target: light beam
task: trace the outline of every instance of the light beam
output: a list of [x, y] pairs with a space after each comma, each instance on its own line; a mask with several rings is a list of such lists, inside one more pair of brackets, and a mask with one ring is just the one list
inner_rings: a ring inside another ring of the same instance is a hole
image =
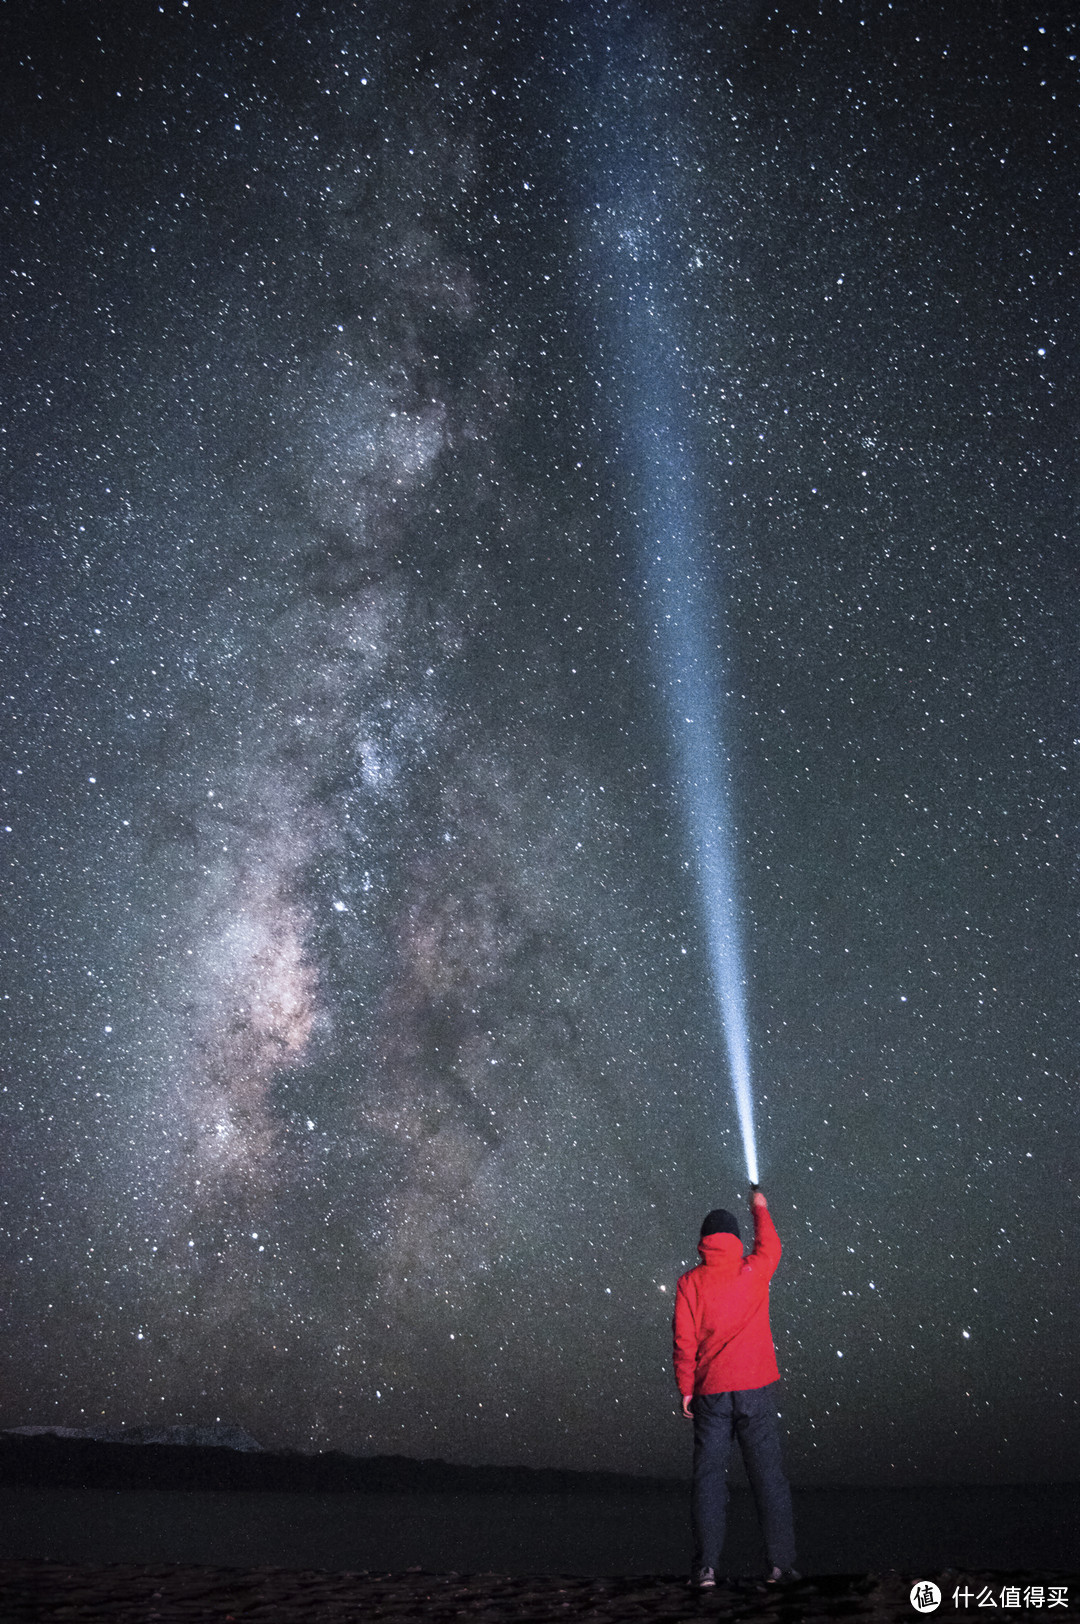
[[720, 743], [724, 718], [711, 603], [715, 589], [708, 563], [709, 528], [702, 514], [700, 459], [694, 448], [697, 415], [693, 380], [687, 369], [677, 311], [691, 302], [685, 277], [672, 266], [677, 253], [687, 262], [686, 233], [668, 201], [678, 196], [678, 174], [666, 175], [642, 128], [640, 143], [623, 142], [623, 151], [642, 150], [641, 172], [613, 188], [600, 232], [613, 358], [611, 367], [625, 455], [634, 483], [642, 572], [652, 628], [652, 651], [664, 696], [689, 847], [695, 863], [713, 987], [728, 1060], [749, 1180], [758, 1182], [744, 970], [728, 761]]

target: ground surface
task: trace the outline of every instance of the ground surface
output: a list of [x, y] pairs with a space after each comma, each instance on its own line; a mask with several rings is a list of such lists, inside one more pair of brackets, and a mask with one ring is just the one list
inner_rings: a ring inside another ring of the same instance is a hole
[[[921, 1616], [910, 1603], [911, 1577], [898, 1574], [816, 1577], [776, 1590], [747, 1580], [700, 1594], [689, 1591], [683, 1579], [670, 1576], [643, 1578], [508, 1577], [490, 1574], [359, 1573], [175, 1566], [117, 1565], [95, 1568], [40, 1562], [0, 1563], [0, 1616], [5, 1624], [205, 1624], [410, 1624], [479, 1619], [487, 1624], [573, 1620], [610, 1624], [636, 1620], [673, 1624], [683, 1620], [782, 1621], [848, 1620], [855, 1621], [913, 1620]], [[989, 1587], [995, 1619], [1047, 1617], [1061, 1620], [1077, 1618], [1080, 1588], [1065, 1575], [981, 1573], [931, 1575], [944, 1595], [936, 1618], [987, 1617], [984, 1587]], [[1050, 1607], [1052, 1585], [1068, 1589], [1068, 1605]], [[952, 1599], [957, 1586], [971, 1594], [966, 1603]], [[1021, 1604], [1014, 1607], [1006, 1587], [1015, 1587]]]

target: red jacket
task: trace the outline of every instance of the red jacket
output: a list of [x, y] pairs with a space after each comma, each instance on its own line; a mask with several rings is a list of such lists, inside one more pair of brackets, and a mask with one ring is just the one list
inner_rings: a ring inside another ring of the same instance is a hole
[[682, 1395], [698, 1395], [757, 1388], [779, 1379], [768, 1313], [770, 1280], [781, 1257], [781, 1243], [766, 1206], [752, 1207], [756, 1241], [751, 1253], [744, 1257], [740, 1240], [734, 1234], [722, 1233], [703, 1237], [698, 1248], [703, 1262], [679, 1278], [673, 1320], [675, 1378]]

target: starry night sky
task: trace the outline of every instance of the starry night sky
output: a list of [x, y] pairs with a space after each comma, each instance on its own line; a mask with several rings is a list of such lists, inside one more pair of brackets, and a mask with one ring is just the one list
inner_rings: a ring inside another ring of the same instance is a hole
[[[670, 1371], [670, 1304], [708, 1208], [745, 1205], [746, 1178], [644, 560], [658, 546], [639, 426], [680, 403], [678, 477], [693, 486], [695, 595], [708, 643], [728, 789], [762, 1182], [786, 1248], [772, 1295], [793, 1481], [1014, 1481], [1076, 1474], [1075, 757], [1077, 737], [1077, 81], [1080, 32], [1061, 5], [782, 1], [306, 4], [42, 4], [5, 8], [3, 258], [4, 1062], [0, 1270], [13, 1324], [0, 1352], [0, 1425], [237, 1421], [267, 1445], [682, 1473], [690, 1458]], [[635, 353], [631, 298], [655, 301], [668, 360]]]

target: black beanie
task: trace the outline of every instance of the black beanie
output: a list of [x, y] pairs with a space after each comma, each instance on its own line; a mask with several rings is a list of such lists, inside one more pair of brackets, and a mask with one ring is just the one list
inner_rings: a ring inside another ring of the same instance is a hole
[[737, 1239], [741, 1239], [738, 1222], [735, 1216], [725, 1209], [714, 1209], [708, 1213], [702, 1224], [701, 1231], [701, 1238], [711, 1235], [722, 1233], [729, 1233], [734, 1235]]

